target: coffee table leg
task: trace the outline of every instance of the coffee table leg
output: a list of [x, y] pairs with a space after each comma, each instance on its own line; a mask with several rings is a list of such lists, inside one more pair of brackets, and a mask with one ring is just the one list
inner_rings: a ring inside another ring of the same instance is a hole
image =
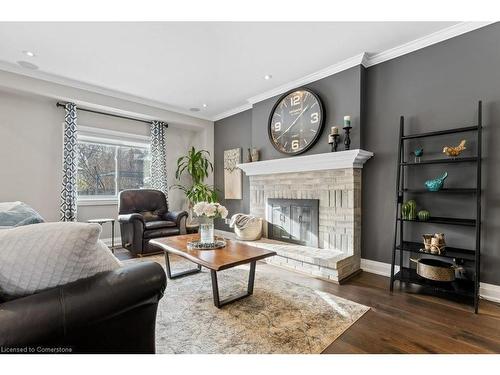
[[170, 279], [174, 279], [194, 274], [201, 272], [201, 265], [197, 265], [197, 268], [184, 271], [173, 274], [171, 271], [169, 256], [168, 252], [165, 251], [165, 262], [166, 266], [167, 276]]
[[250, 262], [250, 269], [247, 290], [248, 292], [234, 296], [221, 301], [219, 295], [218, 281], [217, 276], [217, 271], [211, 270], [212, 287], [213, 293], [213, 298], [214, 304], [218, 309], [228, 304], [242, 299], [252, 295], [254, 286], [255, 277], [256, 261]]

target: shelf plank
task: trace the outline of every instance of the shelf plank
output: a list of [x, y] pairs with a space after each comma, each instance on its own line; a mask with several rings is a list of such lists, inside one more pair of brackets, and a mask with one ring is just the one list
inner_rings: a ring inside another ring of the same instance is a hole
[[430, 217], [429, 220], [425, 221], [415, 220], [410, 220], [398, 218], [399, 221], [409, 222], [416, 223], [426, 223], [441, 224], [447, 225], [470, 226], [475, 226], [476, 224], [476, 220], [472, 219], [453, 218], [441, 217]]
[[450, 158], [445, 158], [435, 159], [423, 160], [419, 162], [403, 162], [399, 164], [402, 166], [415, 166], [419, 165], [438, 164], [462, 163], [467, 162], [476, 162], [479, 160], [478, 159], [475, 155], [474, 157], [470, 157]]
[[395, 279], [404, 282], [419, 285], [423, 287], [423, 292], [441, 297], [453, 299], [464, 303], [473, 304], [474, 300], [474, 284], [472, 280], [458, 279], [452, 282], [437, 282], [420, 277], [413, 268], [402, 267], [400, 271], [395, 275]]
[[476, 131], [480, 128], [477, 125], [473, 126], [463, 127], [451, 129], [431, 132], [421, 133], [412, 134], [404, 136], [401, 138], [404, 140], [412, 139], [429, 137], [436, 136], [451, 134], [465, 132]]
[[457, 248], [446, 246], [445, 253], [441, 255], [427, 253], [419, 250], [424, 247], [422, 243], [418, 242], [404, 241], [402, 247], [398, 245], [396, 249], [408, 252], [421, 254], [422, 255], [432, 255], [432, 256], [448, 258], [452, 259], [456, 258], [463, 259], [470, 261], [475, 261], [475, 251], [473, 250]]
[[473, 194], [477, 193], [478, 189], [474, 188], [445, 188], [440, 190], [436, 192], [433, 192], [426, 189], [412, 189], [406, 188], [404, 189], [399, 191], [400, 194], [404, 193], [415, 194], [429, 193], [436, 194], [448, 193], [455, 194]]

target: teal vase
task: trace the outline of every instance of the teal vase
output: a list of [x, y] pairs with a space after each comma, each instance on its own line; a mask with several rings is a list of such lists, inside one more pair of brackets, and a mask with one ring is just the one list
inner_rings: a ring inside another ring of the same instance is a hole
[[443, 187], [445, 179], [448, 177], [448, 173], [446, 171], [442, 176], [431, 180], [426, 180], [425, 185], [428, 191], [435, 192], [441, 190]]

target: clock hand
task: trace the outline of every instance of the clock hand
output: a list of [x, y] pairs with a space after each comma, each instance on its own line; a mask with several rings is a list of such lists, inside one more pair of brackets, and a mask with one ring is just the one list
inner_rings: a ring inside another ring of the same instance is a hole
[[304, 112], [308, 110], [309, 106], [309, 104], [297, 117], [292, 123], [280, 136], [275, 139], [278, 140], [294, 126], [298, 120], [303, 114]]

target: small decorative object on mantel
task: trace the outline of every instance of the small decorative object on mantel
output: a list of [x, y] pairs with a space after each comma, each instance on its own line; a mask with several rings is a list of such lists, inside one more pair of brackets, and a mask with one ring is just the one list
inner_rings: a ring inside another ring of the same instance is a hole
[[424, 149], [421, 147], [417, 147], [413, 152], [413, 153], [415, 157], [415, 163], [419, 163], [420, 161], [421, 156], [423, 155]]
[[343, 127], [345, 134], [344, 138], [344, 142], [345, 150], [349, 150], [350, 148], [351, 141], [350, 138], [351, 122], [351, 117], [349, 116], [344, 116], [344, 127]]
[[415, 200], [409, 200], [403, 204], [402, 207], [402, 212], [403, 220], [416, 220], [417, 216], [416, 209], [416, 204]]
[[193, 210], [196, 215], [201, 218], [200, 223], [199, 231], [200, 235], [200, 242], [204, 244], [209, 244], [214, 243], [214, 227], [213, 220], [216, 218], [221, 218], [225, 219], [227, 217], [228, 213], [227, 209], [223, 206], [218, 203], [206, 202], [199, 202], [194, 205]]
[[467, 148], [465, 146], [466, 140], [462, 140], [459, 145], [454, 147], [452, 146], [447, 146], [443, 148], [443, 153], [453, 158], [458, 157], [462, 151], [463, 151]]
[[425, 183], [427, 190], [432, 192], [436, 192], [442, 189], [444, 184], [445, 179], [448, 177], [448, 173], [444, 171], [444, 174], [440, 177], [434, 178], [436, 179], [427, 180]]
[[338, 127], [334, 127], [336, 126], [332, 127], [331, 128], [331, 134], [328, 135], [328, 142], [331, 146], [331, 151], [336, 153], [338, 146], [339, 131]]
[[417, 215], [419, 220], [422, 221], [428, 221], [430, 217], [430, 215], [429, 211], [425, 210], [420, 210]]
[[250, 151], [251, 161], [254, 162], [255, 162], [259, 161], [259, 150], [256, 148], [251, 148]]

